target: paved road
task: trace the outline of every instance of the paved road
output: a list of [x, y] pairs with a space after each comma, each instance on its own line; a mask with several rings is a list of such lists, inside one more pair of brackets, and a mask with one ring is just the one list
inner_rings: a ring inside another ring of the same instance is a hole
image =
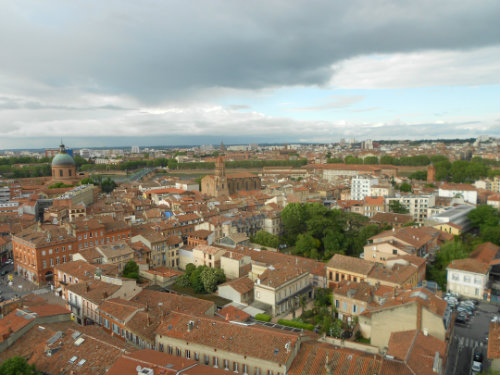
[[13, 265], [3, 265], [0, 269], [0, 271], [7, 271], [13, 275], [12, 285], [9, 285], [8, 274], [0, 278], [0, 295], [7, 300], [17, 296], [21, 296], [32, 293], [37, 293], [37, 294], [49, 292], [49, 288], [41, 288], [19, 276], [15, 276], [13, 273]]
[[454, 333], [450, 345], [445, 375], [466, 374], [470, 374], [471, 359], [474, 351], [481, 351], [486, 363], [487, 339], [490, 321], [493, 316], [498, 315], [498, 306], [481, 302], [475, 314], [466, 326], [456, 325]]

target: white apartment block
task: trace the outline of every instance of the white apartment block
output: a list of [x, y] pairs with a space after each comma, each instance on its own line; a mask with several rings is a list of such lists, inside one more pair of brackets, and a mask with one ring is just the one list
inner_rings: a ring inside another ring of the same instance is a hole
[[423, 222], [427, 218], [428, 212], [428, 208], [435, 206], [435, 195], [406, 195], [408, 196], [403, 196], [387, 197], [385, 200], [385, 211], [389, 213], [390, 202], [395, 200], [398, 201], [409, 210], [409, 214], [413, 217], [414, 221], [419, 222]]
[[371, 192], [372, 186], [378, 184], [378, 179], [373, 177], [365, 176], [356, 176], [351, 179], [351, 200], [363, 200], [366, 196], [370, 196]]

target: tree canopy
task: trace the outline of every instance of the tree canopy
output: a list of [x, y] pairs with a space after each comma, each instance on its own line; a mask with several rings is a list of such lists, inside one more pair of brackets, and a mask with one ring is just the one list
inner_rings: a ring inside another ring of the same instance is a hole
[[27, 361], [24, 357], [19, 356], [15, 356], [5, 360], [4, 362], [0, 364], [0, 374], [5, 375], [36, 375], [41, 373], [37, 371], [35, 365], [29, 365]]
[[362, 252], [367, 239], [380, 231], [377, 225], [368, 225], [369, 219], [359, 214], [347, 213], [335, 209], [331, 210], [318, 203], [291, 203], [284, 208], [281, 215], [284, 228], [283, 238], [292, 248], [293, 254], [324, 260], [331, 258], [335, 253], [357, 256]]

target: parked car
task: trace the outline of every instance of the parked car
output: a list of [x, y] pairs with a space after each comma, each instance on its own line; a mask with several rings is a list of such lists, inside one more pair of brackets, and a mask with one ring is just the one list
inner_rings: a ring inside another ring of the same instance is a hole
[[481, 362], [473, 361], [473, 363], [471, 369], [473, 374], [477, 374], [482, 372], [482, 369], [483, 367]]
[[455, 319], [455, 323], [458, 324], [466, 325], [467, 324], [467, 320], [464, 318], [460, 316], [457, 316]]

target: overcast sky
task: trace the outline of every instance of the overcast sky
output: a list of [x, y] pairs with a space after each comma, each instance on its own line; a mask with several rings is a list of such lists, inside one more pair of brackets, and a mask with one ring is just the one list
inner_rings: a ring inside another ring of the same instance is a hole
[[335, 1], [328, 0], [244, 1], [122, 1], [61, 0], [27, 1], [0, 0], [0, 148], [51, 147], [61, 137], [71, 147], [115, 145], [181, 144], [268, 142], [333, 142], [341, 138], [384, 139], [474, 137], [480, 135], [500, 136], [500, 4], [499, 0]]

